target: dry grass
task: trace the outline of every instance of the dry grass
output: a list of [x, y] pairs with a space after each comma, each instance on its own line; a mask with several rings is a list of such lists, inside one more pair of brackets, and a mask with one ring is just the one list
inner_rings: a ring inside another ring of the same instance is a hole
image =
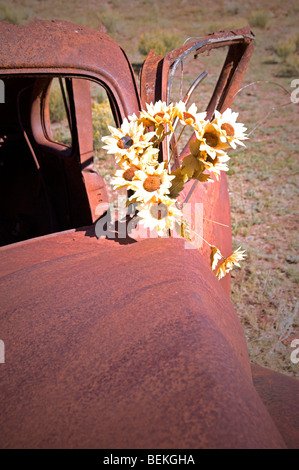
[[[234, 246], [242, 245], [247, 251], [248, 259], [241, 269], [234, 271], [232, 282], [232, 299], [244, 328], [252, 361], [279, 371], [292, 375], [298, 374], [298, 366], [290, 362], [290, 340], [298, 335], [298, 285], [299, 281], [298, 262], [298, 164], [297, 149], [298, 105], [292, 104], [277, 109], [251, 136], [245, 151], [232, 152], [229, 178]], [[245, 79], [245, 84], [258, 80], [277, 81], [291, 93], [291, 80], [298, 77], [298, 36], [297, 31], [299, 9], [296, 1], [265, 0], [245, 2], [221, 1], [210, 3], [208, 8], [202, 3], [193, 3], [186, 0], [132, 0], [128, 2], [117, 0], [103, 1], [87, 0], [84, 4], [78, 0], [63, 3], [59, 0], [40, 2], [36, 0], [11, 0], [8, 10], [2, 5], [0, 15], [17, 23], [27, 21], [34, 16], [65, 19], [97, 28], [99, 20], [103, 22], [114, 39], [125, 49], [133, 63], [141, 62], [143, 58], [138, 48], [141, 35], [154, 30], [168, 30], [183, 39], [192, 36], [201, 36], [214, 30], [244, 26], [251, 19], [256, 38], [256, 49]], [[251, 131], [272, 107], [279, 106], [289, 100], [289, 96], [279, 86], [266, 84], [245, 89], [236, 97], [234, 110], [240, 110], [240, 117]], [[215, 53], [200, 64], [203, 68], [207, 65], [212, 72], [200, 87], [200, 93], [192, 99], [203, 110], [212, 87], [219, 58]], [[192, 66], [185, 68], [185, 81], [192, 78]], [[174, 94], [179, 92], [174, 87]]]

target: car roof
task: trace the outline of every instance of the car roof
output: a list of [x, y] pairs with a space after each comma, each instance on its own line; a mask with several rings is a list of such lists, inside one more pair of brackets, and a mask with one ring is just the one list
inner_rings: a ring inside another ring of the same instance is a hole
[[104, 32], [60, 20], [44, 20], [36, 19], [27, 25], [14, 25], [5, 21], [0, 23], [1, 50], [0, 63], [1, 74], [43, 73], [50, 74], [78, 74], [87, 78], [103, 79], [112, 89], [117, 90], [122, 99], [122, 105], [125, 115], [136, 111], [136, 102], [139, 98], [136, 81], [133, 69], [125, 53], [117, 43]]

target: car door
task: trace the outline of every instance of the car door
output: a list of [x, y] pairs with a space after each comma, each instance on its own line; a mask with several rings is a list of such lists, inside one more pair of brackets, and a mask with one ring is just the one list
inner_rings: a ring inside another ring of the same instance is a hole
[[[140, 109], [139, 95], [133, 69], [122, 49], [102, 31], [98, 31], [63, 21], [50, 21], [36, 20], [27, 26], [13, 25], [6, 22], [0, 23], [1, 52], [0, 61], [0, 78], [5, 92], [0, 112], [0, 246], [55, 232], [89, 225], [99, 217], [98, 205], [103, 208], [110, 201], [105, 186], [104, 173], [113, 173], [113, 168], [102, 168], [102, 175], [93, 167], [95, 152], [94, 125], [102, 125], [101, 132], [108, 134], [108, 124], [118, 127], [124, 118]], [[52, 119], [57, 101], [57, 93], [64, 113], [61, 118]], [[51, 92], [55, 81], [58, 85], [56, 94], [51, 101]], [[98, 93], [94, 87], [100, 90], [101, 100], [92, 93]], [[102, 155], [98, 155], [97, 162], [100, 166]], [[98, 134], [97, 145], [101, 140]]]
[[[234, 97], [240, 86], [252, 55], [254, 35], [248, 26], [238, 30], [217, 32], [202, 38], [191, 38], [181, 47], [168, 53], [165, 57], [157, 56], [151, 50], [142, 68], [140, 91], [142, 108], [148, 103], [160, 100], [168, 103], [182, 100], [190, 106], [194, 101], [200, 111], [207, 111], [207, 119], [211, 119], [216, 109], [221, 112], [233, 104]], [[185, 186], [178, 199], [191, 216], [191, 222], [200, 232], [200, 236], [211, 244], [216, 245], [226, 257], [231, 253], [232, 243], [230, 208], [226, 174], [222, 172], [221, 177], [212, 184], [190, 180]], [[169, 146], [163, 141], [163, 159], [168, 160], [168, 148], [173, 149], [172, 169], [176, 169], [189, 152], [189, 141], [196, 139], [194, 134], [186, 137], [181, 146], [177, 145], [177, 133], [175, 133]], [[202, 243], [201, 250], [205, 253], [205, 257], [209, 262], [210, 250], [208, 244]], [[226, 276], [221, 282], [229, 292], [230, 276]], [[196, 216], [202, 218], [202, 225], [195, 220]], [[210, 81], [206, 90], [202, 91], [206, 81]], [[214, 63], [212, 57], [214, 53], [218, 54]], [[189, 75], [188, 80], [183, 79]], [[212, 71], [209, 77], [210, 67]], [[197, 91], [199, 95], [195, 97]]]

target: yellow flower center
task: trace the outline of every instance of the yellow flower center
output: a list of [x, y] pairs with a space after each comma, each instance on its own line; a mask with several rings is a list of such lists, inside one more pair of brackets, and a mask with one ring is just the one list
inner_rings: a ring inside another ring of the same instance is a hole
[[210, 132], [206, 132], [203, 137], [206, 141], [207, 145], [209, 145], [211, 147], [217, 147], [219, 140], [217, 134]]
[[235, 131], [232, 125], [228, 123], [224, 123], [221, 125], [221, 129], [225, 131], [228, 136], [234, 136], [235, 132]]
[[154, 192], [155, 191], [159, 188], [161, 184], [161, 180], [160, 176], [156, 175], [151, 175], [146, 178], [143, 183], [143, 187], [146, 191], [150, 192]]
[[155, 203], [151, 205], [150, 212], [152, 216], [152, 217], [158, 220], [160, 220], [168, 216], [168, 206], [162, 203]]
[[137, 167], [133, 166], [129, 168], [123, 173], [123, 178], [128, 181], [132, 181], [135, 173], [138, 169]]
[[117, 143], [118, 148], [123, 149], [128, 149], [133, 145], [133, 141], [131, 137], [127, 135], [119, 139]]

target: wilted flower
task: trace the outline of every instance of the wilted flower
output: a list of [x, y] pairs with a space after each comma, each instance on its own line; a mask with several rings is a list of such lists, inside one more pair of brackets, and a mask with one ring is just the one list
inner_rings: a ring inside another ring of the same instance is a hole
[[228, 257], [226, 258], [222, 264], [221, 264], [216, 272], [216, 276], [220, 279], [224, 277], [227, 273], [231, 271], [234, 266], [236, 266], [240, 267], [239, 263], [238, 262], [244, 259], [245, 259], [246, 255], [244, 255], [245, 251], [240, 251], [240, 247]]
[[223, 257], [220, 251], [217, 247], [213, 246], [211, 246], [211, 253], [210, 257], [211, 265], [212, 270], [214, 271], [217, 265], [219, 260], [223, 258]]

